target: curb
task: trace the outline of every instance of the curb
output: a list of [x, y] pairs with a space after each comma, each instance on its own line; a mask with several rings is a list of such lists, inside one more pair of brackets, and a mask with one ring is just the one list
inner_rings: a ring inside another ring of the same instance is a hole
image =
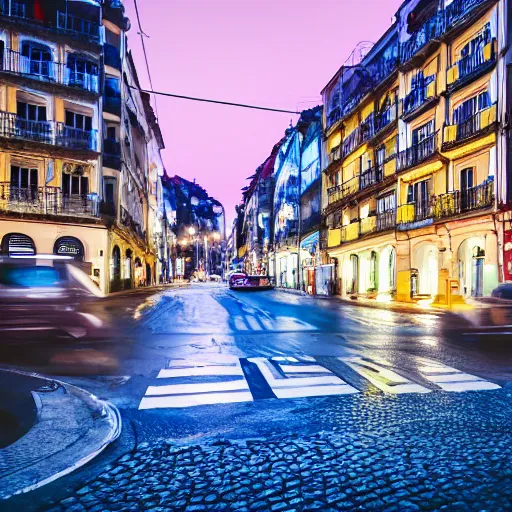
[[[65, 447], [31, 461], [18, 470], [11, 470], [8, 474], [0, 475], [0, 500], [6, 500], [14, 496], [35, 490], [81, 467], [94, 458], [119, 437], [122, 429], [122, 420], [118, 409], [109, 402], [99, 399], [87, 391], [70, 384], [38, 374], [2, 368], [1, 370], [24, 376], [42, 379], [52, 386], [52, 392], [59, 401], [64, 400], [77, 403], [74, 412], [82, 405], [81, 416], [89, 415], [88, 421], [92, 426], [83, 425], [82, 432], [74, 431], [69, 427], [68, 439], [64, 436]], [[38, 419], [33, 427], [20, 439], [0, 451], [0, 462], [14, 458], [16, 461], [17, 452], [25, 453], [24, 446], [29, 436], [37, 441], [37, 446], [43, 445], [51, 446], [59, 435], [59, 428], [67, 434], [68, 423], [72, 424], [74, 419], [80, 422], [79, 413], [75, 419], [52, 408], [51, 401], [45, 400], [48, 392], [36, 390], [32, 392], [38, 411]], [[50, 417], [54, 413], [53, 424]], [[66, 418], [66, 423], [62, 422], [62, 418]]]
[[186, 282], [180, 283], [173, 283], [165, 285], [159, 285], [143, 287], [129, 289], [116, 292], [112, 292], [107, 294], [102, 297], [102, 300], [115, 297], [126, 295], [136, 294], [137, 292], [141, 293], [148, 292], [157, 292], [164, 291], [167, 289], [180, 288], [190, 286], [190, 283]]

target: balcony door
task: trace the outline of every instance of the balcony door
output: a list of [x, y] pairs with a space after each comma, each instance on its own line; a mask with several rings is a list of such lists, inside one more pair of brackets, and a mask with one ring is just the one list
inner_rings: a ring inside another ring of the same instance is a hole
[[407, 204], [414, 204], [415, 220], [421, 220], [429, 216], [430, 204], [430, 198], [431, 180], [429, 179], [409, 185], [408, 189]]
[[462, 210], [466, 210], [471, 208], [472, 198], [471, 192], [474, 186], [474, 168], [466, 168], [461, 171], [460, 180], [461, 204]]
[[47, 110], [45, 105], [31, 103], [21, 100], [17, 100], [16, 136], [22, 138], [44, 142], [49, 142], [51, 133], [50, 125], [47, 120]]
[[69, 54], [67, 60], [68, 84], [89, 90], [97, 91], [98, 87], [98, 65], [80, 56], [81, 55]]
[[10, 193], [9, 195], [11, 200], [15, 200], [21, 202], [31, 202], [36, 200], [38, 196], [38, 168], [25, 168], [17, 166], [11, 166]]
[[434, 147], [433, 136], [434, 134], [435, 122], [432, 118], [432, 120], [414, 130], [412, 134], [412, 143], [414, 150], [414, 156], [419, 162], [433, 153]]

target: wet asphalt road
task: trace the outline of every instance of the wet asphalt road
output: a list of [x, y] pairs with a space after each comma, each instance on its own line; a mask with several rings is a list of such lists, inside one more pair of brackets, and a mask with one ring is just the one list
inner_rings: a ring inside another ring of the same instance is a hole
[[[54, 510], [298, 510], [428, 510], [447, 509], [506, 510], [512, 506], [511, 486], [512, 394], [512, 337], [474, 336], [467, 317], [443, 313], [413, 314], [358, 307], [327, 299], [315, 299], [278, 291], [250, 293], [232, 292], [222, 285], [199, 284], [153, 294], [140, 293], [108, 299], [90, 309], [105, 318], [116, 317], [122, 337], [112, 344], [87, 352], [88, 365], [82, 356], [67, 366], [69, 375], [64, 378], [116, 403], [123, 417], [124, 432], [119, 442], [86, 468], [37, 492], [12, 502], [13, 508], [44, 509], [49, 504], [66, 499]], [[62, 357], [38, 369], [50, 374], [62, 374]], [[282, 463], [298, 467], [287, 478], [278, 477]], [[255, 488], [243, 482], [243, 468], [250, 467]], [[181, 486], [169, 486], [168, 475], [185, 475]], [[261, 444], [256, 452], [247, 443], [249, 438]], [[262, 453], [258, 466], [247, 461]], [[140, 478], [131, 470], [141, 466]], [[118, 467], [126, 465], [122, 480]], [[489, 323], [485, 313], [479, 323]], [[73, 361], [72, 351], [64, 360]], [[372, 469], [378, 462], [384, 469]]]

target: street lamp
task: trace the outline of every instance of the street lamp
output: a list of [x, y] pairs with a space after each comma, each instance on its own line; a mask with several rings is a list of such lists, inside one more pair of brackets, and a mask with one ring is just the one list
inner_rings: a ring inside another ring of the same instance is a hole
[[188, 233], [192, 236], [194, 236], [196, 232], [195, 228], [191, 226], [191, 227], [188, 228]]

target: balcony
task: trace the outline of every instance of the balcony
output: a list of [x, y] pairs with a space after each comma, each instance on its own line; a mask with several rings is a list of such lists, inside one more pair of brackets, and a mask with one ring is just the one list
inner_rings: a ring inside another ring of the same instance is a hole
[[431, 42], [441, 37], [444, 33], [446, 29], [446, 17], [444, 11], [440, 11], [427, 21], [415, 32], [414, 32], [406, 42], [401, 44], [400, 49], [400, 59], [401, 63], [406, 63], [427, 46]]
[[342, 153], [343, 157], [345, 157], [354, 151], [363, 141], [362, 136], [362, 132], [360, 127], [357, 127], [354, 131], [349, 134], [344, 140], [342, 144]]
[[99, 24], [92, 21], [83, 19], [64, 12], [57, 11], [57, 31], [63, 31], [73, 36], [95, 41], [99, 41], [100, 35], [99, 28]]
[[437, 132], [430, 135], [420, 142], [413, 145], [405, 150], [398, 153], [397, 160], [397, 170], [402, 171], [420, 164], [435, 155], [437, 150], [437, 144], [438, 132]]
[[448, 67], [447, 82], [448, 90], [451, 92], [459, 88], [464, 86], [473, 81], [481, 75], [487, 72], [495, 65], [496, 59], [496, 38], [489, 43], [477, 51], [462, 58], [449, 68]]
[[328, 201], [328, 205], [334, 204], [342, 198], [342, 195], [341, 191], [342, 189], [341, 185], [337, 185], [327, 189]]
[[99, 200], [90, 196], [68, 195], [63, 193], [61, 189], [57, 187], [35, 187], [23, 188], [14, 186], [10, 183], [4, 182], [0, 184], [0, 211], [9, 212], [14, 212], [26, 214], [51, 215], [58, 215], [84, 217], [99, 217]]
[[63, 122], [58, 122], [56, 125], [56, 135], [55, 144], [59, 146], [74, 149], [97, 151], [97, 130], [85, 130], [67, 126]]
[[434, 203], [434, 217], [437, 219], [445, 218], [493, 206], [494, 202], [494, 181], [488, 181], [476, 186], [463, 191], [458, 190], [437, 196]]
[[370, 234], [376, 231], [377, 225], [377, 221], [376, 223], [377, 217], [374, 215], [367, 217], [360, 220], [360, 234], [361, 236], [365, 235]]
[[104, 46], [104, 61], [105, 65], [107, 65], [119, 70], [121, 69], [121, 63], [120, 50], [111, 44], [105, 43]]
[[49, 144], [76, 150], [97, 151], [97, 130], [86, 131], [66, 126], [63, 123], [57, 123], [53, 121], [35, 121], [23, 119], [14, 113], [0, 112], [0, 136], [12, 139], [31, 141], [45, 144]]
[[396, 173], [397, 169], [397, 156], [398, 155], [394, 154], [384, 160], [384, 177], [387, 177], [392, 175]]
[[27, 13], [26, 4], [12, 0], [10, 3], [7, 1], [0, 2], [0, 15], [7, 16], [15, 18], [20, 18], [22, 19], [27, 18]]
[[360, 190], [363, 190], [381, 181], [383, 176], [383, 165], [377, 165], [361, 173], [360, 178]]
[[352, 223], [341, 228], [341, 243], [347, 242], [355, 240], [359, 237], [359, 222], [352, 222]]
[[402, 64], [406, 63], [423, 50], [432, 42], [436, 42], [446, 33], [453, 28], [469, 19], [472, 12], [491, 3], [489, 0], [452, 0], [454, 1], [443, 10], [439, 11], [416, 31], [411, 36], [407, 42], [400, 44], [400, 60]]
[[400, 229], [413, 229], [420, 226], [414, 225], [417, 223], [425, 224], [425, 221], [432, 220], [433, 216], [433, 209], [432, 204], [428, 201], [423, 202], [414, 202], [399, 206], [397, 216], [397, 223]]
[[359, 128], [361, 132], [361, 143], [366, 142], [373, 138], [375, 134], [375, 116], [373, 112], [362, 122]]
[[376, 225], [376, 231], [382, 231], [392, 229], [394, 229], [396, 225], [396, 217], [397, 213], [395, 209], [386, 211], [377, 214]]
[[0, 72], [7, 73], [44, 82], [59, 84], [74, 88], [96, 93], [99, 91], [99, 76], [87, 73], [83, 73], [71, 70], [61, 63], [50, 61], [36, 61], [22, 55], [18, 52], [6, 48], [3, 53], [3, 60], [0, 61]]
[[474, 114], [472, 116], [458, 124], [445, 126], [443, 138], [443, 151], [464, 143], [477, 137], [488, 133], [495, 126], [496, 120], [496, 103], [490, 107]]
[[408, 95], [402, 100], [402, 117], [406, 122], [428, 109], [438, 100], [437, 91], [437, 75], [434, 75], [434, 79], [429, 84], [412, 89]]

